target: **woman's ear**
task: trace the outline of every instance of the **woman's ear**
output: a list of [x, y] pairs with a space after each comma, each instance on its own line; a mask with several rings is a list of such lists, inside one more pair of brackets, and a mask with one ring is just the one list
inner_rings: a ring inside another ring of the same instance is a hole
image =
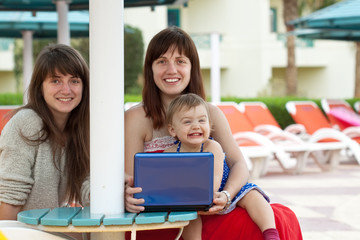
[[172, 124], [168, 124], [168, 130], [169, 134], [173, 137], [176, 137], [176, 135], [174, 127], [173, 128]]

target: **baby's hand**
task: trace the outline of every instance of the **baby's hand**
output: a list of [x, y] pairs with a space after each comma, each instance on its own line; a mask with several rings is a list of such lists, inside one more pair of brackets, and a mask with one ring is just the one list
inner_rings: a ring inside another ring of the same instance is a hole
[[137, 206], [138, 204], [142, 204], [145, 202], [144, 199], [137, 199], [132, 196], [136, 193], [139, 193], [143, 190], [139, 187], [134, 188], [133, 185], [133, 177], [129, 177], [126, 179], [125, 186], [125, 207], [127, 211], [135, 213], [138, 213], [145, 210], [143, 206]]
[[213, 205], [209, 210], [205, 212], [203, 211], [199, 211], [198, 214], [201, 215], [211, 215], [216, 214], [223, 210], [225, 207], [227, 202], [227, 198], [225, 194], [220, 192], [215, 192], [214, 195], [213, 201]]

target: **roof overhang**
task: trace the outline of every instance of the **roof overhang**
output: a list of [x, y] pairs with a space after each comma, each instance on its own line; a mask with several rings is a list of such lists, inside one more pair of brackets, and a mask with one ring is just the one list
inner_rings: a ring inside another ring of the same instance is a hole
[[[56, 11], [56, 4], [53, 3], [57, 0], [0, 0], [0, 11]], [[182, 5], [186, 4], [189, 0], [124, 0], [124, 7], [135, 7], [148, 6], [171, 5]], [[69, 0], [69, 10], [89, 10], [89, 0]]]
[[297, 29], [292, 32], [289, 34], [293, 34], [298, 37], [310, 39], [321, 39], [334, 40], [355, 41], [360, 41], [360, 30], [333, 29]]
[[[21, 38], [22, 36], [21, 31], [33, 31], [33, 38], [57, 38], [58, 20], [58, 14], [55, 12], [38, 12], [34, 17], [31, 12], [17, 12], [8, 11], [0, 13], [0, 37]], [[69, 25], [71, 33], [71, 37], [89, 37], [89, 11], [70, 11], [68, 15]]]

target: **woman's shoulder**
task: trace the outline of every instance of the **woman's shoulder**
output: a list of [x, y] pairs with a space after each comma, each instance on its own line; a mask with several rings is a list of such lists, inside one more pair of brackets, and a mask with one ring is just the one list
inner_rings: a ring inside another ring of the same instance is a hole
[[212, 103], [208, 102], [207, 105], [208, 103], [208, 109], [209, 107], [210, 114], [220, 114], [221, 112], [221, 111], [217, 106]]
[[146, 114], [143, 107], [142, 103], [141, 103], [132, 107], [126, 111], [125, 112], [125, 126], [126, 128], [130, 127], [132, 128], [136, 126], [137, 129], [152, 129], [152, 123], [150, 119], [151, 118], [146, 117]]
[[143, 107], [143, 105], [144, 104], [140, 103], [138, 104], [137, 104], [133, 106], [127, 110], [125, 112], [125, 117], [146, 117], [145, 111]]
[[20, 110], [11, 118], [14, 119], [16, 121], [22, 122], [22, 121], [34, 123], [36, 122], [40, 122], [41, 123], [42, 121], [40, 117], [34, 110], [26, 108]]
[[34, 111], [32, 109], [28, 109], [24, 108], [26, 109], [22, 109], [15, 113], [15, 115], [11, 117], [11, 118], [6, 126], [5, 125], [4, 131], [9, 128], [10, 129], [15, 130], [20, 129], [23, 134], [28, 134], [26, 133], [33, 134], [39, 131], [40, 131], [43, 126], [43, 124], [42, 120], [38, 114]]

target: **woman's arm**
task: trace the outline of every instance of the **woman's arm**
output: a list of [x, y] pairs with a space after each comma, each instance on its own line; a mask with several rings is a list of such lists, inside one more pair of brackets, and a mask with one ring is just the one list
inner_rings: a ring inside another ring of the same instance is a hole
[[212, 137], [218, 142], [219, 142], [224, 151], [226, 155], [226, 161], [230, 169], [229, 177], [225, 186], [224, 190], [228, 191], [232, 199], [246, 183], [249, 177], [249, 172], [246, 163], [242, 154], [238, 146], [233, 137], [227, 120], [223, 113], [216, 106], [209, 104], [210, 114], [211, 119], [213, 127]]
[[209, 152], [213, 153], [214, 157], [214, 182], [213, 186], [214, 188], [214, 192], [217, 192], [219, 189], [221, 184], [223, 173], [223, 163], [225, 155], [224, 154], [220, 144], [217, 142], [212, 140], [208, 140], [207, 143], [204, 148], [204, 152]]
[[134, 167], [134, 155], [139, 152], [144, 152], [144, 142], [147, 141], [147, 138], [152, 139], [148, 136], [152, 129], [151, 122], [145, 115], [142, 105], [137, 106], [133, 107], [125, 112], [125, 171], [127, 175], [132, 176]]
[[147, 139], [147, 135], [152, 128], [150, 120], [147, 119], [141, 105], [129, 109], [125, 113], [125, 173], [126, 177], [125, 192], [125, 207], [127, 211], [132, 212], [139, 212], [144, 210], [144, 206], [138, 206], [136, 205], [144, 203], [144, 199], [135, 199], [133, 195], [142, 191], [141, 187], [134, 188], [133, 185], [134, 158], [134, 155], [139, 152], [144, 152], [144, 143]]
[[26, 137], [31, 136], [34, 140], [42, 127], [42, 120], [31, 110], [21, 110], [11, 118], [3, 130], [0, 140], [0, 202], [6, 206], [6, 204], [12, 206], [22, 206], [28, 204], [28, 197], [32, 189], [35, 180], [34, 177], [34, 166], [36, 159], [38, 147], [25, 141], [21, 134]]
[[2, 202], [0, 204], [0, 220], [17, 220], [17, 215], [21, 210], [22, 206], [17, 206], [9, 204]]

